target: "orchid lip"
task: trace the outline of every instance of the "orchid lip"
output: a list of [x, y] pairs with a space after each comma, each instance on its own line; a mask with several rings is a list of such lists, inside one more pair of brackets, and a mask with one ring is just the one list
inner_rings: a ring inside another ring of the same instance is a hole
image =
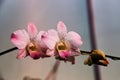
[[28, 44], [27, 49], [28, 53], [30, 51], [36, 51], [38, 48], [37, 44], [34, 43], [32, 42]]
[[58, 51], [61, 50], [66, 50], [70, 49], [70, 44], [66, 41], [61, 41], [57, 43], [56, 42], [56, 47]]
[[40, 55], [41, 50], [40, 52], [40, 47], [37, 43], [33, 42], [31, 42], [27, 45], [26, 49], [29, 55], [31, 56], [31, 55], [35, 57], [36, 58], [38, 58]]
[[60, 42], [56, 43], [55, 49], [56, 51], [56, 56], [57, 56], [62, 59], [63, 57], [63, 59], [67, 59], [70, 55], [71, 53], [70, 49], [70, 45], [69, 42], [61, 40], [62, 41], [58, 41]]

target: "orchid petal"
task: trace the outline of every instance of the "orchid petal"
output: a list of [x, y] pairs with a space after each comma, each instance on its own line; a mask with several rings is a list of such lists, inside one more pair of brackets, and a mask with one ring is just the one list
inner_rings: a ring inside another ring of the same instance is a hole
[[44, 42], [45, 45], [50, 49], [54, 49], [56, 42], [53, 37], [54, 36], [49, 35], [49, 33], [45, 32], [47, 33], [43, 34], [41, 38], [42, 38], [41, 41]]
[[67, 59], [67, 57], [68, 57], [71, 55], [71, 51], [67, 50], [63, 51], [59, 51], [60, 58], [61, 57], [65, 59]]
[[59, 21], [57, 27], [57, 28], [60, 38], [64, 38], [64, 37], [67, 33], [67, 29], [65, 24], [61, 21]]
[[45, 31], [41, 31], [37, 34], [36, 39], [36, 41], [40, 42], [42, 37], [44, 36], [42, 35], [46, 32]]
[[20, 49], [24, 49], [29, 41], [29, 37], [28, 33], [24, 30], [18, 30], [14, 32], [13, 32], [11, 36], [11, 40], [14, 45]]
[[50, 56], [54, 56], [55, 54], [54, 55], [54, 50], [50, 50], [48, 49], [46, 53], [46, 55]]
[[55, 30], [53, 29], [49, 29], [51, 30], [48, 30], [48, 34], [52, 36], [53, 36], [54, 41], [58, 42], [60, 40], [58, 34], [59, 33]]
[[[40, 31], [37, 36], [36, 38], [36, 42], [42, 47], [40, 48], [46, 49], [44, 48], [48, 48], [42, 39], [43, 38], [45, 33], [47, 32], [44, 31]], [[46, 50], [45, 49], [45, 51], [46, 51]]]
[[73, 31], [69, 31], [71, 32], [68, 32], [67, 36], [65, 37], [66, 39], [67, 40], [71, 43], [72, 47], [76, 49], [77, 48], [79, 48], [82, 44], [83, 42], [79, 34]]
[[26, 50], [24, 49], [20, 49], [18, 52], [17, 59], [21, 59], [26, 57], [27, 55]]
[[72, 53], [71, 56], [79, 56], [80, 54], [80, 50], [78, 49], [72, 49], [71, 52]]
[[28, 31], [30, 38], [32, 38], [36, 37], [36, 36], [38, 32], [37, 28], [36, 27], [33, 23], [29, 23], [28, 26]]
[[43, 53], [39, 51], [32, 51], [28, 53], [31, 55], [30, 56], [34, 59], [40, 59], [38, 58], [42, 57], [42, 55]]

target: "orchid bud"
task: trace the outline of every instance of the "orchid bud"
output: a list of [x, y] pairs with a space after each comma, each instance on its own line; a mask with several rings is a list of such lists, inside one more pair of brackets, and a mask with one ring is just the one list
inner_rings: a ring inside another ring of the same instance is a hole
[[84, 62], [85, 65], [90, 65], [94, 64], [106, 66], [109, 64], [108, 60], [106, 58], [105, 53], [101, 50], [92, 50], [90, 55], [89, 56]]

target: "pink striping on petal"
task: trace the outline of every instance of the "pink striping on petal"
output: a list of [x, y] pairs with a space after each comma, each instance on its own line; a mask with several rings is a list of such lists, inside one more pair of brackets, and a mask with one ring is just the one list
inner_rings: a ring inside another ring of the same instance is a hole
[[38, 32], [38, 31], [36, 27], [33, 23], [29, 23], [28, 26], [28, 32], [30, 36], [30, 38], [33, 38], [37, 36]]

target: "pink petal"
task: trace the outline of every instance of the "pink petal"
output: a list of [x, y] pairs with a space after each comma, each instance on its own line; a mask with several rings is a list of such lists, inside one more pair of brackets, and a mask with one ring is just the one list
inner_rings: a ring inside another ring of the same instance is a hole
[[46, 55], [50, 56], [54, 56], [55, 54], [54, 55], [54, 50], [50, 50], [48, 49], [46, 53]]
[[66, 37], [66, 38], [71, 44], [74, 49], [79, 48], [82, 44], [83, 42], [79, 34], [73, 31], [70, 31], [70, 33], [69, 31]]
[[26, 50], [24, 49], [20, 49], [18, 52], [17, 59], [21, 59], [26, 57], [27, 55]]
[[67, 33], [67, 29], [65, 24], [61, 21], [59, 21], [57, 27], [57, 28], [60, 38], [63, 38]]
[[71, 51], [67, 50], [65, 51], [59, 51], [60, 58], [61, 57], [65, 59], [71, 55]]
[[28, 33], [24, 30], [18, 30], [14, 32], [13, 32], [11, 36], [11, 41], [14, 45], [20, 49], [24, 49], [29, 41], [29, 37]]
[[50, 29], [49, 31], [48, 29], [48, 34], [54, 37], [53, 38], [57, 43], [59, 40], [58, 32], [56, 30], [52, 29]]
[[40, 59], [38, 58], [42, 57], [42, 55], [43, 53], [39, 51], [34, 51], [36, 52], [33, 51], [29, 53], [32, 58], [35, 59]]
[[30, 36], [30, 38], [32, 38], [36, 37], [36, 36], [38, 32], [37, 28], [36, 27], [33, 23], [29, 23], [28, 26], [28, 32]]
[[80, 49], [79, 48], [77, 49], [72, 49], [71, 52], [72, 53], [71, 56], [79, 56], [80, 54]]
[[49, 35], [50, 34], [46, 32], [46, 33], [42, 35], [41, 41], [44, 42], [44, 43], [48, 48], [52, 50], [53, 49], [54, 49], [56, 42], [53, 36]]
[[46, 49], [44, 50], [45, 52], [47, 48], [48, 49], [47, 45], [45, 44], [47, 43], [45, 43], [43, 38], [46, 36], [43, 36], [47, 34], [46, 33], [45, 31], [40, 31], [37, 36], [35, 40], [36, 40], [36, 41], [40, 46], [42, 49]]
[[42, 37], [43, 34], [44, 36], [45, 32], [46, 31], [40, 31], [36, 37], [36, 41], [40, 42]]

